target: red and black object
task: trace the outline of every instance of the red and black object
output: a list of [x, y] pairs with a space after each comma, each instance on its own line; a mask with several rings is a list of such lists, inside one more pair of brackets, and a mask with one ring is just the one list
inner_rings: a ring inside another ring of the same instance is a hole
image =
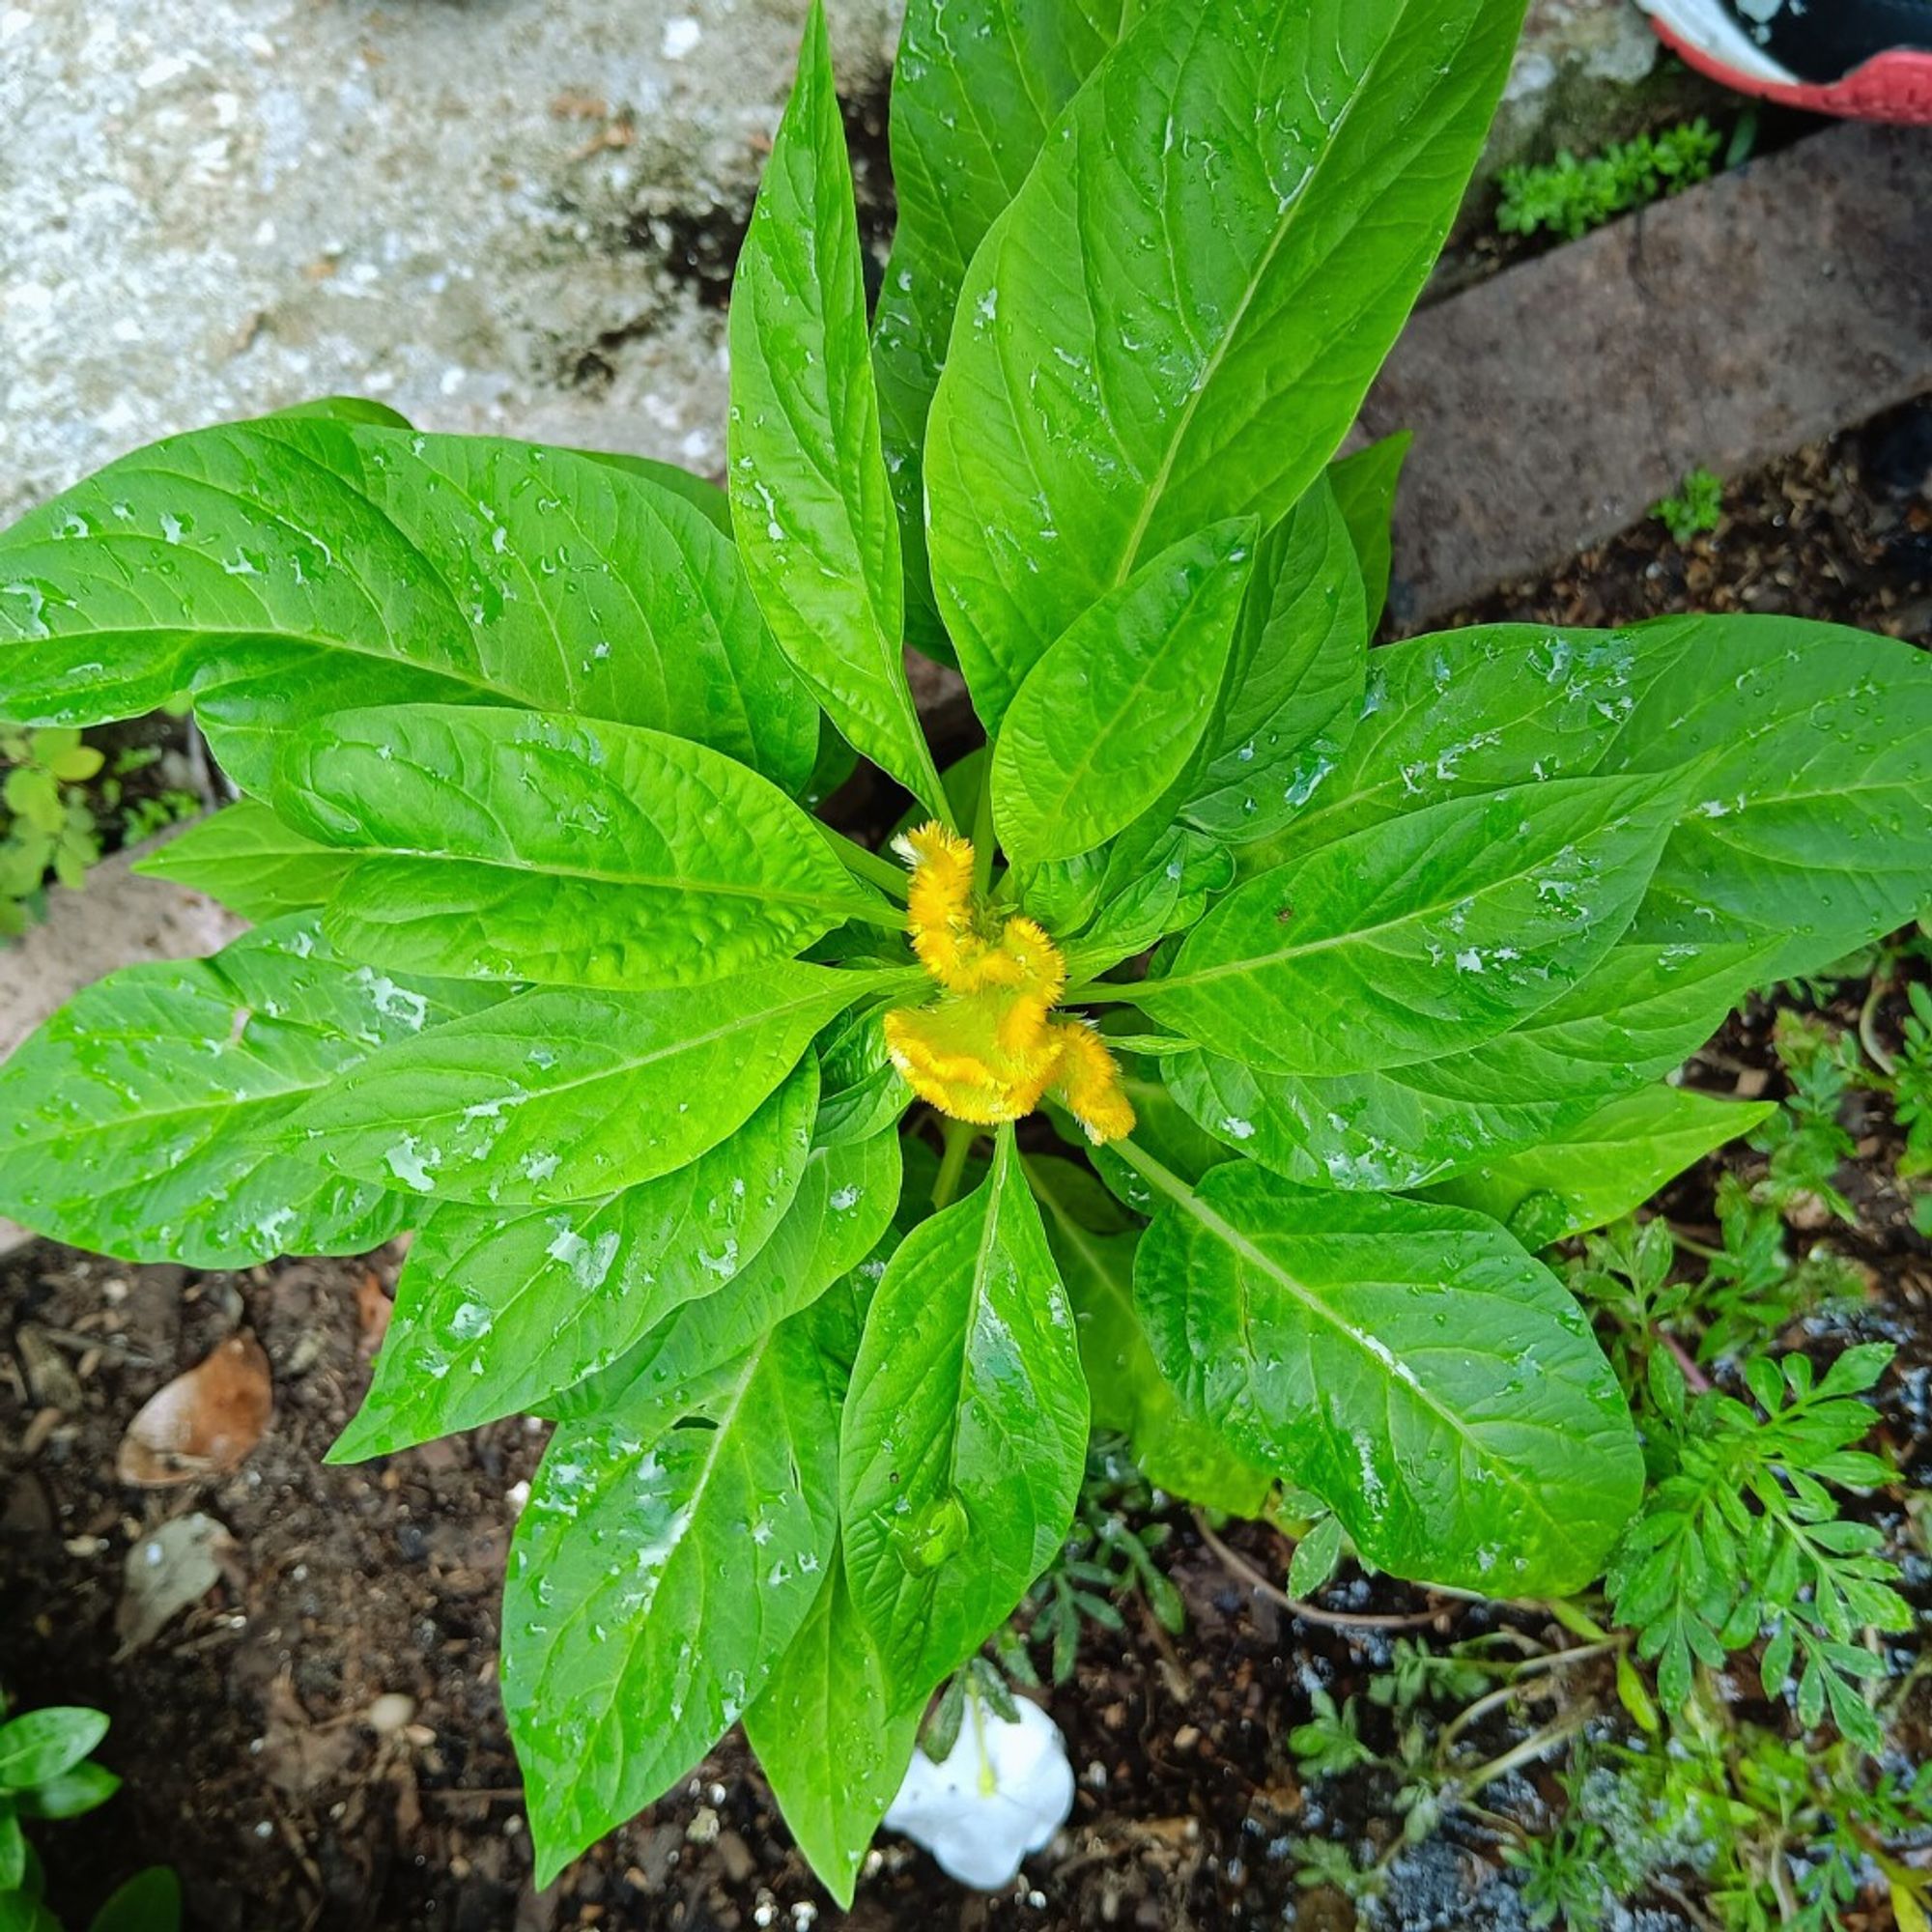
[[1735, 90], [1809, 111], [1861, 119], [1932, 125], [1932, 0], [1639, 0], [1662, 38], [1694, 68]]

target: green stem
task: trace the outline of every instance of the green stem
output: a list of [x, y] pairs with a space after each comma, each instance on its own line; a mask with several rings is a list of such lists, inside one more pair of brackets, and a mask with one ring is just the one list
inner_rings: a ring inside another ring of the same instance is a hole
[[[1552, 1619], [1572, 1634], [1582, 1638], [1592, 1646], [1615, 1645], [1619, 1639], [1570, 1599], [1555, 1598], [1548, 1601], [1548, 1608]], [[1574, 1657], [1575, 1653], [1563, 1653]]]
[[875, 886], [902, 903], [907, 897], [908, 875], [902, 868], [845, 836], [821, 823], [817, 828], [837, 855], [854, 875]]
[[1132, 1004], [1141, 994], [1142, 988], [1095, 979], [1071, 987], [1063, 997], [1063, 1005]]
[[915, 794], [946, 827], [956, 833], [959, 828], [949, 795], [931, 755], [930, 750], [922, 731], [917, 738], [921, 768], [915, 775], [918, 781], [913, 787]]
[[944, 1146], [940, 1167], [933, 1186], [932, 1205], [935, 1211], [942, 1210], [954, 1200], [978, 1131], [971, 1123], [947, 1119], [943, 1123]]
[[975, 856], [974, 891], [983, 900], [991, 886], [995, 842], [993, 811], [993, 743], [989, 741], [982, 767], [980, 787], [974, 816], [972, 837]]

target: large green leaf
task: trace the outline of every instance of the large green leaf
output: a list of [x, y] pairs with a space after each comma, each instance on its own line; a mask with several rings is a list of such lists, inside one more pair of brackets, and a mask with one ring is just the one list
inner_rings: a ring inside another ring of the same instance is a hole
[[1634, 1210], [1705, 1155], [1752, 1129], [1776, 1111], [1776, 1102], [1741, 1103], [1659, 1084], [1607, 1102], [1553, 1140], [1459, 1173], [1428, 1189], [1430, 1198], [1478, 1209], [1504, 1223], [1527, 1245], [1541, 1246], [1605, 1224]]
[[169, 1260], [199, 1267], [242, 1267], [283, 1253], [356, 1253], [380, 1244], [409, 1224], [412, 1206], [367, 1177], [348, 1177], [328, 1163], [328, 1150], [290, 1125], [302, 1107], [382, 1051], [427, 1037], [440, 1023], [501, 998], [495, 990], [406, 981], [333, 957], [309, 915], [295, 915], [246, 935], [210, 960], [140, 964], [113, 974], [82, 991], [0, 1066], [0, 1210], [51, 1237], [128, 1260]]
[[1015, 862], [1027, 865], [1072, 858], [1094, 849], [1132, 823], [1178, 779], [1202, 737], [1220, 687], [1255, 558], [1256, 529], [1250, 519], [1210, 526], [1154, 557], [1077, 619], [1027, 674], [1000, 728], [992, 767], [995, 821], [1001, 843]]
[[296, 1117], [286, 1132], [292, 1145], [316, 1134], [344, 1171], [415, 1193], [494, 1208], [593, 1201], [677, 1170], [734, 1133], [796, 1065], [813, 1034], [845, 1006], [880, 985], [882, 976], [784, 964], [724, 981], [635, 994], [545, 989], [513, 996], [499, 1007], [387, 1048]]
[[261, 791], [278, 739], [332, 709], [403, 701], [517, 704], [649, 726], [712, 746], [792, 788], [810, 774], [816, 749], [816, 709], [773, 644], [731, 544], [689, 502], [586, 456], [491, 439], [438, 437], [327, 420], [279, 418], [177, 436], [122, 459], [0, 534], [0, 715], [31, 723], [89, 724], [136, 714], [191, 690], [204, 716], [223, 725], [229, 769], [249, 791]]
[[1454, 1170], [1550, 1140], [1586, 1119], [1609, 1097], [1671, 1070], [1715, 1033], [1737, 999], [1762, 977], [1766, 949], [1742, 946], [1662, 948], [1620, 943], [1571, 990], [1510, 1032], [1466, 1051], [1396, 1068], [1335, 1076], [1269, 1074], [1206, 1052], [1163, 1059], [1159, 1071], [1172, 1094], [1208, 1132], [1286, 1178], [1302, 1184], [1374, 1190], [1417, 1188]]
[[592, 1416], [604, 1410], [629, 1408], [696, 1385], [788, 1318], [814, 1304], [843, 1278], [884, 1269], [872, 1257], [899, 1204], [902, 1170], [899, 1137], [891, 1131], [862, 1143], [813, 1149], [804, 1168], [795, 1198], [771, 1236], [730, 1280], [712, 1293], [685, 1302], [610, 1365], [545, 1405], [545, 1412], [560, 1418]]
[[1165, 1023], [1246, 1065], [1308, 1076], [1372, 1072], [1476, 1046], [1552, 1002], [1602, 959], [1630, 922], [1676, 815], [1675, 798], [1652, 779], [1559, 781], [1459, 800], [1374, 826], [1251, 881], [1218, 904], [1180, 947], [1171, 974], [1136, 988], [1136, 1002]]
[[744, 1713], [744, 1728], [798, 1845], [841, 1908], [849, 1909], [864, 1856], [911, 1762], [924, 1701], [895, 1702], [878, 1644], [854, 1603], [842, 1561], [836, 1553], [810, 1613], [759, 1696]]
[[133, 866], [142, 876], [159, 877], [210, 895], [242, 917], [259, 922], [327, 904], [355, 862], [354, 857], [320, 845], [281, 822], [267, 805], [245, 798], [210, 814]]
[[517, 1213], [447, 1204], [435, 1208], [417, 1235], [396, 1288], [394, 1310], [362, 1407], [328, 1453], [340, 1463], [401, 1449], [530, 1407], [606, 1368], [680, 1304], [718, 1293], [757, 1258], [789, 1212], [807, 1168], [818, 1091], [817, 1063], [810, 1054], [740, 1129], [686, 1167], [600, 1200]]
[[370, 854], [345, 879], [324, 916], [330, 938], [350, 955], [440, 976], [581, 986], [641, 989], [732, 977], [799, 952], [832, 927], [854, 918], [895, 928], [903, 917], [851, 878], [812, 820], [768, 781], [721, 753], [649, 730], [533, 712], [419, 704], [334, 714], [288, 741], [276, 762], [270, 799], [282, 819], [327, 844]]
[[1007, 1129], [987, 1179], [976, 1193], [917, 1226], [898, 1249], [874, 1296], [843, 1413], [839, 1503], [847, 1569], [860, 1611], [881, 1646], [895, 1703], [928, 1691], [977, 1649], [1053, 1556], [1068, 1525], [1085, 1465], [1089, 1413], [1073, 1321]]
[[582, 1849], [665, 1791], [715, 1744], [755, 1697], [808, 1617], [836, 1548], [838, 1405], [834, 1374], [808, 1315], [779, 1327], [708, 1389], [701, 1415], [668, 1427], [655, 1408], [640, 1426], [622, 1412], [560, 1426], [550, 1443], [513, 1542], [503, 1601], [502, 1698], [526, 1779], [540, 1886]]
[[853, 184], [821, 5], [812, 0], [792, 97], [777, 135], [736, 272], [729, 317], [731, 382], [727, 479], [739, 547], [758, 599], [783, 649], [846, 739], [940, 813], [946, 805], [917, 716], [903, 666], [904, 594], [898, 526], [885, 463], [870, 354]]
[[1148, 557], [1209, 524], [1250, 513], [1271, 526], [1319, 474], [1339, 442], [1422, 284], [1456, 211], [1508, 68], [1522, 10], [1518, 0], [1160, 0], [1100, 66], [1067, 110], [1042, 158], [973, 259], [930, 417], [926, 460], [928, 533], [939, 602], [982, 717], [997, 724], [1029, 668], [1076, 616]]
[[931, 650], [941, 641], [925, 554], [923, 454], [927, 414], [953, 325], [965, 269], [989, 229], [1024, 182], [1056, 118], [1138, 9], [1139, 0], [908, 0], [894, 71], [890, 133], [898, 219], [874, 325], [874, 355], [886, 457], [899, 512], [908, 588], [908, 631], [912, 641]]
[[1194, 1187], [1146, 1162], [1143, 1167], [1165, 1199], [1138, 1253], [1135, 1297], [1157, 1361], [1192, 1409], [1216, 1425], [1241, 1453], [1327, 1502], [1368, 1560], [1394, 1573], [1503, 1595], [1567, 1593], [1594, 1577], [1641, 1493], [1643, 1466], [1627, 1405], [1580, 1313], [1555, 1278], [1487, 1216], [1433, 1203], [1296, 1189], [1247, 1161], [1214, 1168]]
[[1191, 1501], [1239, 1517], [1259, 1514], [1273, 1478], [1242, 1462], [1216, 1433], [1186, 1413], [1155, 1363], [1133, 1304], [1133, 1263], [1142, 1230], [1089, 1171], [1056, 1156], [1029, 1156], [1025, 1164], [1029, 1182], [1042, 1207], [1048, 1242], [1074, 1310], [1082, 1365], [1091, 1395], [1093, 1427], [1124, 1435], [1147, 1480]]
[[1214, 756], [1192, 789], [1182, 813], [1189, 823], [1234, 842], [1264, 838], [1288, 824], [1332, 765], [1358, 722], [1366, 683], [1369, 626], [1360, 566], [1336, 494], [1320, 479], [1263, 541], [1239, 633]]
[[1620, 773], [1683, 773], [1687, 809], [1663, 854], [1634, 931], [1665, 943], [1695, 943], [1716, 935], [1781, 937], [1774, 977], [1816, 970], [1932, 904], [1932, 658], [1902, 642], [1792, 618], [1675, 617], [1625, 632], [1599, 633], [1507, 625], [1417, 639], [1375, 653], [1367, 718], [1303, 812], [1278, 838], [1242, 855], [1251, 869], [1445, 801], [1544, 779]]

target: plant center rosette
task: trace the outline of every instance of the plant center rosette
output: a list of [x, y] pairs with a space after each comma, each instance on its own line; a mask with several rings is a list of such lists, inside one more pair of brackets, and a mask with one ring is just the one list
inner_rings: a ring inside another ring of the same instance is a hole
[[920, 963], [939, 989], [938, 997], [921, 1008], [891, 1009], [883, 1022], [892, 1062], [920, 1097], [952, 1119], [983, 1126], [1016, 1122], [1035, 1111], [1049, 1094], [1062, 1101], [1095, 1146], [1125, 1137], [1134, 1127], [1134, 1114], [1122, 1092], [1116, 1064], [1092, 1025], [1078, 1017], [1054, 1017], [1068, 983], [1065, 958], [1041, 925], [1022, 915], [1000, 918], [980, 902], [974, 891], [975, 846], [935, 820], [901, 838], [895, 846], [911, 867], [907, 929]]

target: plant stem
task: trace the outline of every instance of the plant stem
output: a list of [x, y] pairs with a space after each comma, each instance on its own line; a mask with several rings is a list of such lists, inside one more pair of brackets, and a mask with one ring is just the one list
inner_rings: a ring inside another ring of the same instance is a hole
[[995, 841], [993, 811], [993, 744], [989, 741], [981, 768], [980, 781], [974, 815], [972, 837], [975, 857], [974, 889], [976, 895], [983, 900], [991, 885]]
[[836, 854], [854, 875], [877, 887], [902, 904], [907, 897], [907, 875], [900, 867], [842, 834], [820, 823], [818, 829]]
[[954, 1200], [978, 1130], [970, 1123], [948, 1119], [943, 1122], [944, 1146], [941, 1162], [931, 1197], [934, 1211], [942, 1210]]
[[1101, 980], [1094, 980], [1072, 986], [1063, 997], [1063, 1005], [1089, 1004], [1124, 1004], [1133, 1002], [1140, 994], [1140, 988]]
[[1522, 1765], [1536, 1760], [1579, 1733], [1595, 1714], [1591, 1706], [1573, 1719], [1545, 1728], [1499, 1756], [1464, 1775], [1458, 1775], [1454, 1780], [1456, 1788], [1474, 1794]]
[[1332, 1612], [1290, 1596], [1218, 1537], [1207, 1521], [1202, 1510], [1192, 1512], [1196, 1527], [1204, 1542], [1230, 1572], [1241, 1579], [1249, 1588], [1297, 1618], [1319, 1626], [1342, 1630], [1362, 1629], [1394, 1630], [1421, 1629], [1435, 1624], [1447, 1613], [1440, 1607], [1420, 1613], [1353, 1615]]

